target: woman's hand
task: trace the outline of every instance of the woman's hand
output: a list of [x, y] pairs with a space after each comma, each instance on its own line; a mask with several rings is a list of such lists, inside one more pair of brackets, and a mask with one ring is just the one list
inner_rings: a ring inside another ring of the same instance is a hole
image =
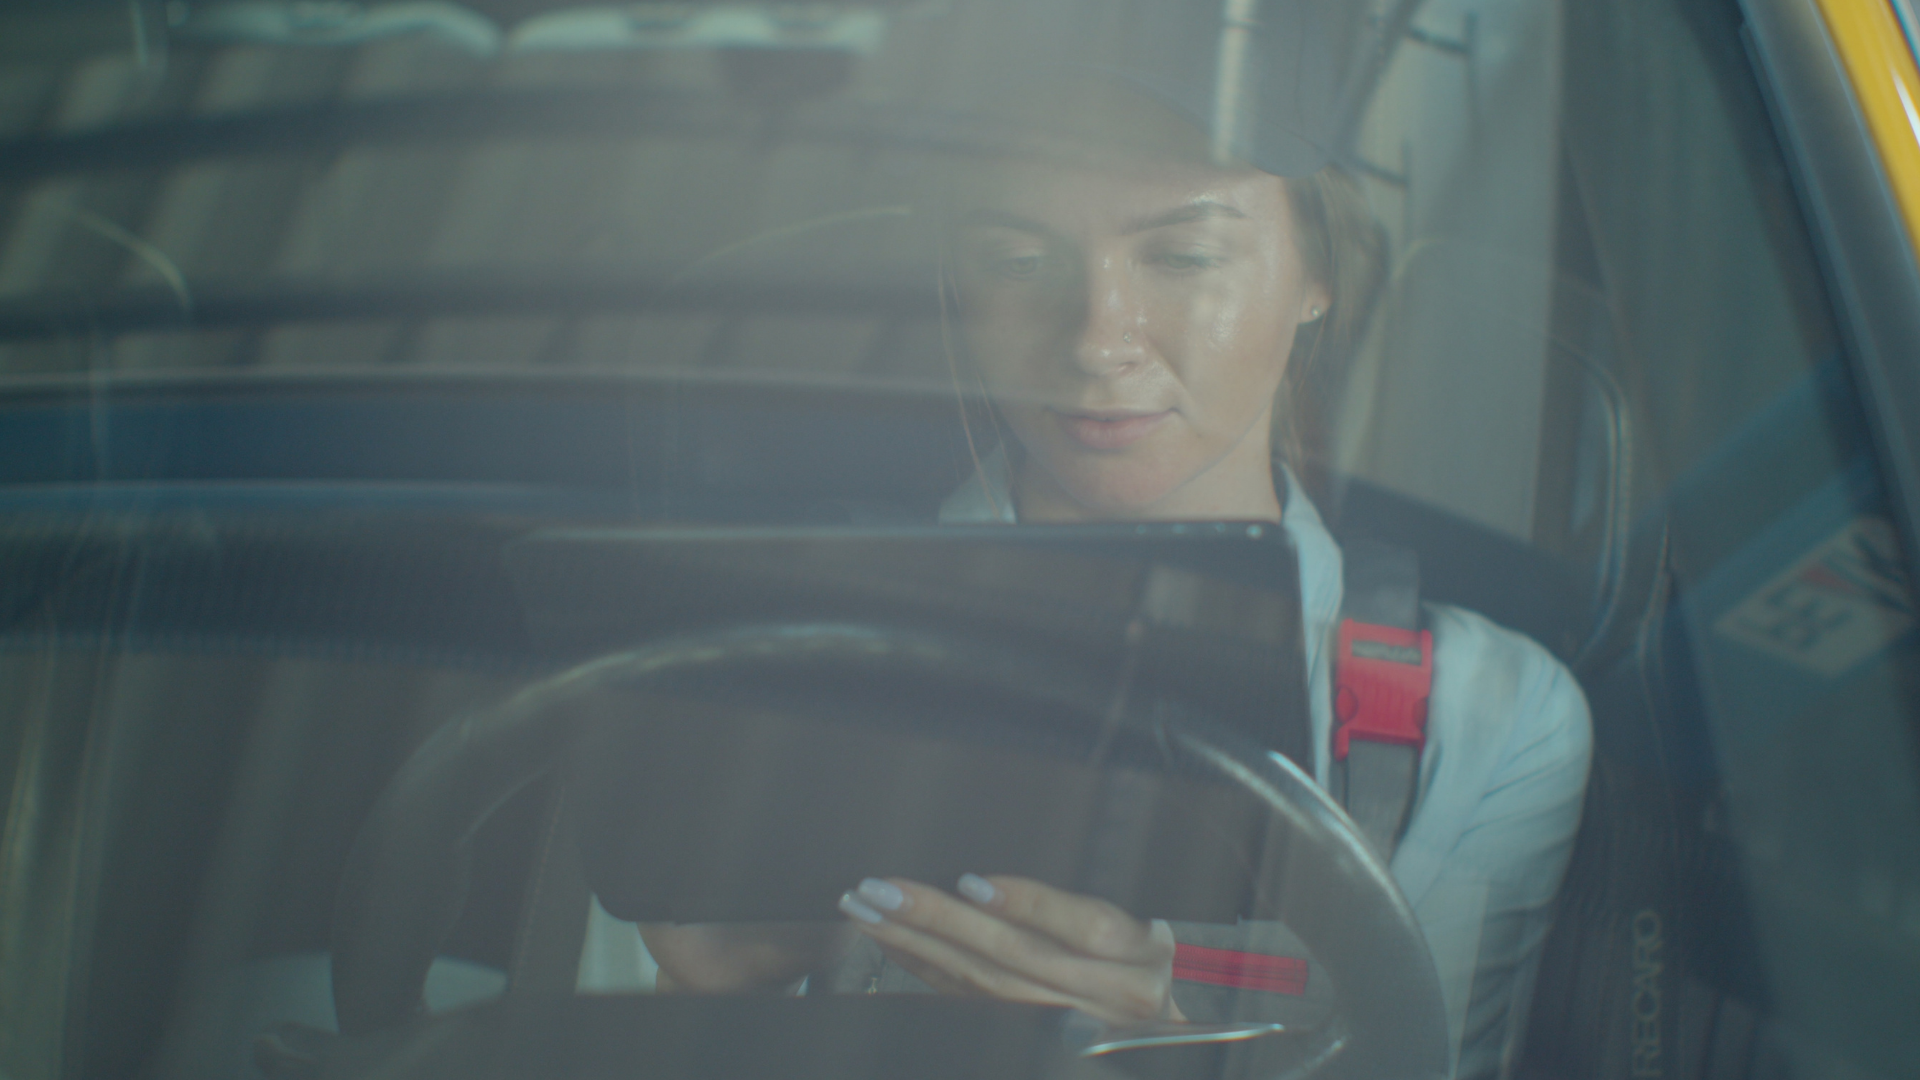
[[818, 968], [849, 940], [844, 926], [814, 923], [710, 924], [659, 924], [642, 924], [641, 935], [660, 972], [655, 988], [661, 992], [720, 993], [779, 988]]
[[940, 992], [991, 996], [1016, 1001], [1069, 1006], [1108, 1021], [1184, 1020], [1171, 995], [1175, 943], [1166, 922], [1143, 923], [1105, 901], [1064, 892], [1025, 878], [967, 874], [957, 883], [962, 899], [926, 885], [899, 879], [868, 879], [842, 898], [841, 907], [860, 931], [875, 939], [890, 958]]

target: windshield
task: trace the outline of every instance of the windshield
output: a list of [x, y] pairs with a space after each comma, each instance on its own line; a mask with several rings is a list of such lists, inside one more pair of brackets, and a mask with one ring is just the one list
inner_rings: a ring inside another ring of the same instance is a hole
[[[1799, 177], [1743, 7], [1718, 1], [870, 0], [841, 4], [108, 2], [19, 4], [0, 16], [0, 553], [5, 572], [0, 745], [0, 1071], [12, 1077], [355, 1075], [380, 1068], [531, 1069], [549, 1036], [673, 1075], [913, 1069], [939, 1044], [953, 1075], [1136, 1067], [1155, 1053], [1198, 1075], [1738, 1076], [1897, 1072], [1912, 1060], [1911, 844], [1919, 844], [1909, 547]], [[768, 1032], [764, 1058], [721, 1032], [736, 1022]]]

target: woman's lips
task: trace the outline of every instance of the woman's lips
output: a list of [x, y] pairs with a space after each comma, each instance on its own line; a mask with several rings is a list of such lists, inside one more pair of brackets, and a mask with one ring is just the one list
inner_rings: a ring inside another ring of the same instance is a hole
[[1108, 412], [1051, 410], [1070, 436], [1087, 448], [1097, 450], [1117, 450], [1144, 438], [1172, 415], [1172, 409], [1147, 413], [1131, 412]]

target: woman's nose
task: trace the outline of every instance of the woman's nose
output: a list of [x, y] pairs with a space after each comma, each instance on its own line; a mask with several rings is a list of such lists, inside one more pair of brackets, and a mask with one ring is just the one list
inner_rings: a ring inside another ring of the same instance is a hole
[[1146, 333], [1145, 322], [1130, 270], [1124, 261], [1101, 261], [1087, 268], [1086, 304], [1074, 353], [1075, 364], [1088, 375], [1105, 376], [1121, 373], [1144, 362], [1146, 351]]

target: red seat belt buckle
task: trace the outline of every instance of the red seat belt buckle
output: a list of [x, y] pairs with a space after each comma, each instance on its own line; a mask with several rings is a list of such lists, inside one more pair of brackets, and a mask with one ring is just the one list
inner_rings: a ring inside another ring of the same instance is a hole
[[1345, 619], [1339, 624], [1336, 657], [1335, 731], [1332, 750], [1335, 760], [1346, 760], [1351, 738], [1422, 748], [1432, 682], [1432, 640], [1430, 631], [1415, 631]]
[[1242, 989], [1251, 989], [1296, 996], [1305, 995], [1310, 967], [1305, 959], [1204, 947], [1178, 942], [1173, 963], [1173, 977], [1178, 980]]

